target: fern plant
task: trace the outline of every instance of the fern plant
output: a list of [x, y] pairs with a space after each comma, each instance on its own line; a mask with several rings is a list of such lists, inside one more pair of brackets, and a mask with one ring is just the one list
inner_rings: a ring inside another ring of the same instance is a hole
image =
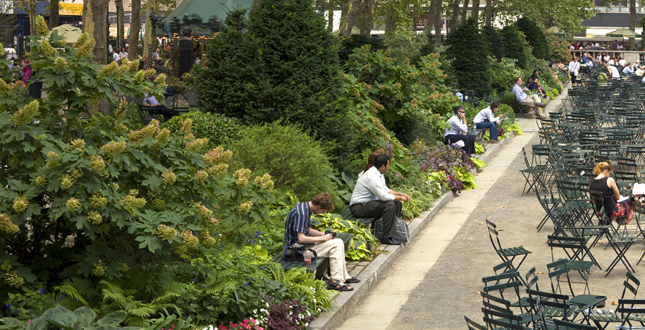
[[354, 235], [350, 243], [348, 251], [346, 251], [345, 256], [347, 259], [354, 260], [362, 260], [371, 259], [372, 255], [372, 250], [377, 246], [376, 239], [369, 230], [354, 222], [345, 220], [338, 214], [328, 214], [316, 215], [311, 222], [312, 228], [324, 232], [328, 230], [336, 232], [350, 233]]

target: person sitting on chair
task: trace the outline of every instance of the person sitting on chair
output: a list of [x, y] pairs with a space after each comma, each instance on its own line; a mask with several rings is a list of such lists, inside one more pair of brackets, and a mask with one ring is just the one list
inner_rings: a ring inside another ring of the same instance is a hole
[[154, 113], [163, 115], [166, 120], [170, 120], [173, 116], [177, 116], [178, 114], [176, 111], [168, 108], [162, 103], [157, 101], [155, 97], [152, 95], [148, 96], [148, 94], [146, 94], [147, 97], [143, 100], [143, 104], [150, 107], [154, 108]]
[[329, 258], [329, 267], [331, 280], [327, 288], [330, 290], [345, 291], [351, 291], [355, 289], [346, 283], [360, 283], [359, 279], [349, 275], [347, 271], [345, 259], [345, 250], [343, 241], [338, 238], [334, 238], [334, 234], [330, 233], [324, 233], [311, 228], [311, 219], [312, 214], [321, 214], [333, 210], [334, 208], [331, 197], [328, 193], [319, 193], [313, 197], [311, 201], [299, 203], [292, 208], [287, 217], [285, 225], [284, 244], [285, 247], [290, 247], [298, 244], [303, 245], [312, 244], [309, 248], [317, 252], [317, 256]]
[[597, 214], [602, 220], [603, 216], [600, 212], [600, 208], [604, 208], [607, 218], [616, 221], [616, 218], [626, 216], [624, 224], [629, 223], [632, 219], [633, 215], [632, 198], [622, 199], [621, 198], [616, 182], [611, 176], [612, 168], [610, 164], [606, 162], [599, 162], [592, 172], [598, 176], [592, 179], [589, 185], [589, 190], [592, 191], [600, 192], [602, 196], [602, 204], [601, 206], [600, 201], [592, 198], [592, 202], [596, 210]]
[[515, 84], [513, 87], [513, 93], [517, 101], [521, 103], [525, 103], [527, 105], [532, 108], [537, 106], [537, 116], [541, 118], [546, 118], [542, 112], [542, 108], [546, 107], [546, 104], [541, 102], [540, 97], [536, 94], [532, 94], [528, 95], [526, 94], [527, 88], [522, 88], [522, 78], [518, 76], [515, 80]]
[[505, 115], [502, 114], [498, 117], [494, 117], [494, 113], [498, 111], [500, 104], [498, 101], [493, 101], [490, 106], [482, 110], [477, 114], [473, 120], [474, 125], [478, 129], [489, 129], [490, 133], [490, 143], [498, 143], [497, 123], [501, 122], [501, 118]]

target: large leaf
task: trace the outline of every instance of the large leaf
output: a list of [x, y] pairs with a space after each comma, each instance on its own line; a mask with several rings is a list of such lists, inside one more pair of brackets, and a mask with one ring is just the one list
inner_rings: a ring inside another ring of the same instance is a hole
[[109, 326], [111, 325], [116, 326], [120, 324], [126, 317], [126, 313], [122, 311], [116, 311], [114, 312], [109, 314], [101, 319], [97, 321], [97, 324], [103, 326]]
[[69, 310], [59, 305], [58, 306], [45, 312], [43, 316], [49, 323], [54, 325], [62, 329], [67, 330], [73, 330], [73, 324], [77, 322], [78, 320], [75, 314]]
[[74, 312], [77, 318], [79, 323], [82, 325], [91, 325], [94, 321], [96, 317], [96, 313], [91, 309], [85, 306], [82, 307], [77, 309]]

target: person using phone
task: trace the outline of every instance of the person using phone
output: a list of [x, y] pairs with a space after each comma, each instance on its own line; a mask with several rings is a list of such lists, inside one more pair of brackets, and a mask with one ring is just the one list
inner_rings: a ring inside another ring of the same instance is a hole
[[489, 107], [483, 109], [477, 114], [473, 120], [474, 125], [478, 129], [489, 129], [490, 133], [490, 143], [498, 143], [497, 124], [502, 122], [503, 114], [497, 117], [494, 117], [494, 113], [496, 113], [499, 109], [500, 103], [497, 101], [493, 101]]

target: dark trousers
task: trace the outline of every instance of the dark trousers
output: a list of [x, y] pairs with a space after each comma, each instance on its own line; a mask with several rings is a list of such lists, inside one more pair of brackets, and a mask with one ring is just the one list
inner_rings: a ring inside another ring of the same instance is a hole
[[394, 237], [396, 233], [396, 216], [399, 215], [402, 209], [402, 205], [400, 201], [387, 201], [385, 202], [377, 200], [368, 202], [351, 205], [350, 210], [355, 217], [364, 218], [374, 217], [373, 218], [381, 217], [383, 224], [384, 239]]
[[152, 107], [153, 114], [160, 114], [164, 116], [166, 120], [170, 120], [173, 117], [178, 115], [178, 114], [175, 110], [167, 108], [168, 107], [162, 106], [155, 106], [157, 107]]
[[462, 148], [464, 151], [471, 155], [475, 153], [475, 141], [473, 136], [469, 135], [448, 135], [446, 136], [445, 137], [445, 144], [450, 144], [455, 143], [458, 141], [463, 141], [465, 145]]

